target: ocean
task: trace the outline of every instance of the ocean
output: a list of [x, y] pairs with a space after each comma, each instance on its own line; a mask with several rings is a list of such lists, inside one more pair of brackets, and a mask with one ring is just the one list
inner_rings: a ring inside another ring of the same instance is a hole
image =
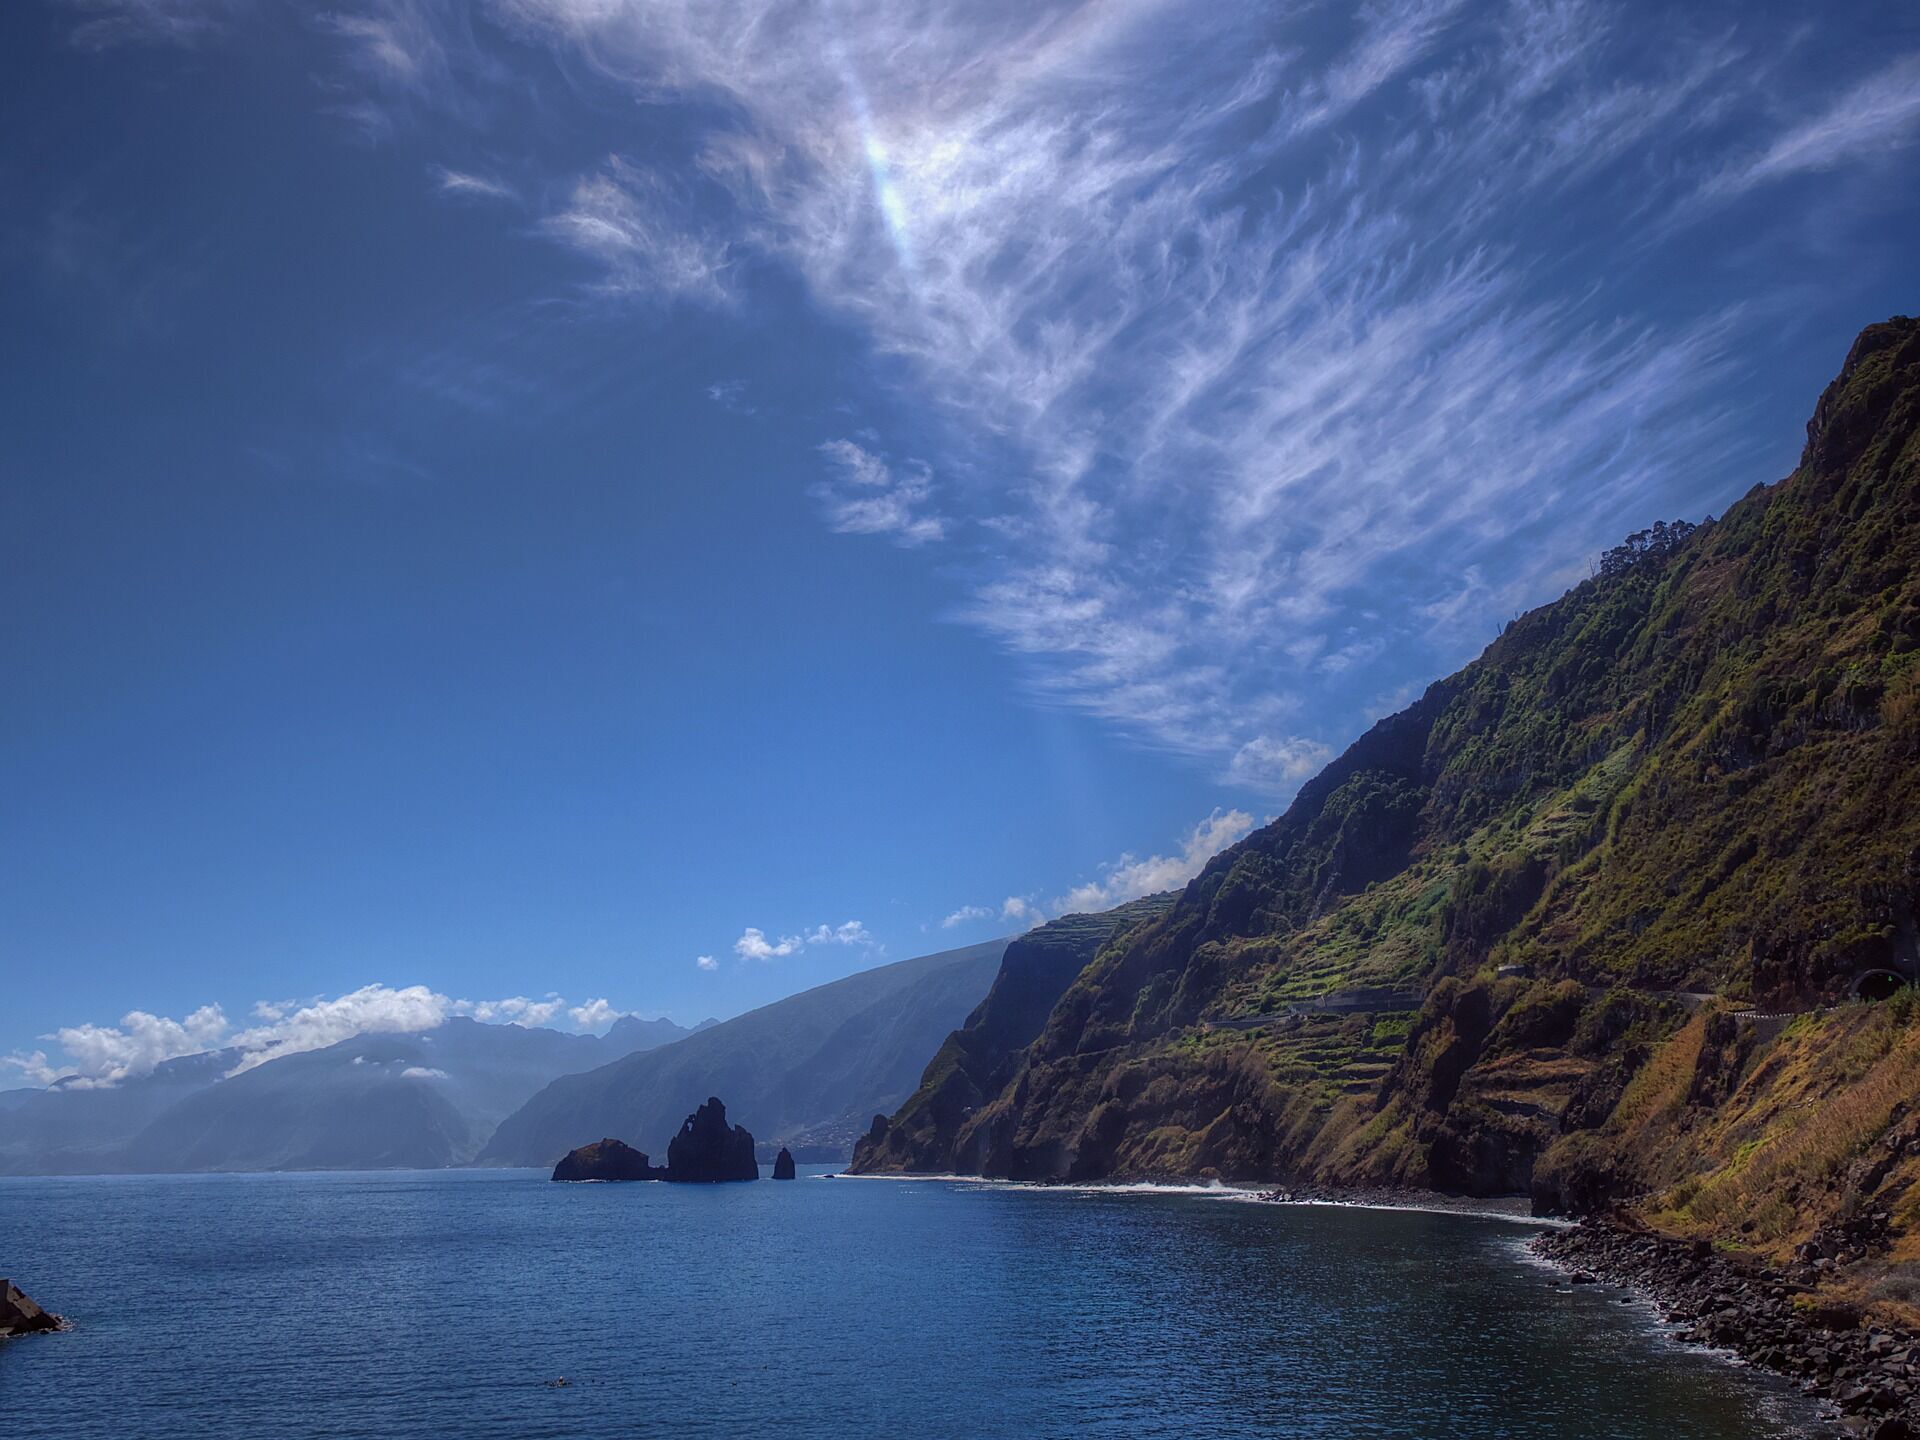
[[1201, 1436], [1725, 1440], [1805, 1435], [1814, 1411], [1784, 1384], [1665, 1340], [1648, 1309], [1602, 1287], [1555, 1290], [1523, 1251], [1527, 1226], [1475, 1216], [1249, 1203], [1194, 1194], [823, 1178], [805, 1171], [799, 1182], [725, 1186], [555, 1185], [533, 1170], [0, 1180], [0, 1271], [75, 1324], [72, 1332], [0, 1343], [0, 1428], [11, 1437], [120, 1440], [329, 1437], [896, 1436]]

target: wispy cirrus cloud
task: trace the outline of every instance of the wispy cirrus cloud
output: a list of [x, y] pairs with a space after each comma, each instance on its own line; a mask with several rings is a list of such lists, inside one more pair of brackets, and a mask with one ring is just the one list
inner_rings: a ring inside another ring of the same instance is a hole
[[722, 303], [732, 299], [730, 244], [699, 220], [690, 202], [665, 176], [640, 169], [616, 155], [597, 172], [576, 181], [565, 205], [546, 217], [541, 226], [547, 235], [595, 262], [600, 270], [597, 288], [606, 294]]
[[148, 44], [188, 47], [219, 36], [242, 5], [244, 0], [63, 0], [75, 21], [69, 36], [75, 44], [88, 49], [106, 49], [121, 45]]
[[[1282, 797], [1367, 716], [1353, 673], [1382, 671], [1378, 694], [1465, 657], [1501, 619], [1580, 575], [1586, 555], [1650, 515], [1699, 511], [1702, 461], [1728, 455], [1727, 357], [1763, 322], [1763, 304], [1661, 302], [1619, 281], [1632, 262], [1688, 273], [1677, 250], [1722, 198], [1789, 175], [1825, 172], [1907, 144], [1917, 123], [1915, 55], [1824, 91], [1804, 78], [1799, 36], [1726, 9], [1647, 12], [1605, 0], [1447, 0], [1284, 12], [1162, 0], [949, 4], [930, 1], [501, 0], [487, 12], [518, 45], [551, 47], [575, 83], [672, 117], [646, 147], [522, 188], [542, 233], [592, 264], [592, 295], [741, 307], [759, 267], [798, 277], [818, 309], [856, 332], [909, 404], [894, 436], [813, 439], [826, 474], [809, 484], [827, 527], [919, 549], [959, 581], [952, 613], [1019, 658], [1034, 696], [1094, 715], [1147, 745], [1199, 759], [1230, 784]], [[490, 66], [457, 10], [419, 0], [371, 0], [334, 26], [365, 86], [450, 112]]]
[[[731, 196], [738, 243], [795, 268], [817, 297], [898, 362], [990, 481], [928, 515], [919, 477], [880, 462], [877, 447], [827, 442], [835, 478], [816, 489], [829, 527], [922, 544], [972, 579], [955, 612], [1025, 660], [1037, 695], [1097, 715], [1152, 745], [1208, 759], [1232, 782], [1278, 795], [1294, 787], [1353, 717], [1302, 719], [1328, 675], [1374, 660], [1431, 667], [1503, 610], [1541, 595], [1642, 506], [1670, 501], [1716, 418], [1693, 400], [1711, 386], [1739, 314], [1622, 315], [1604, 301], [1603, 270], [1579, 271], [1548, 212], [1587, 208], [1623, 226], [1684, 204], [1733, 143], [1716, 125], [1767, 82], [1765, 59], [1708, 30], [1661, 50], [1616, 7], [1582, 0], [1455, 0], [1294, 18], [1177, 4], [736, 6], [516, 0], [513, 15], [652, 103], [687, 102], [706, 118], [697, 169]], [[1447, 634], [1422, 617], [1471, 574], [1484, 579]]]
[[1719, 194], [1737, 193], [1766, 182], [1801, 173], [1831, 170], [1865, 157], [1885, 155], [1912, 144], [1920, 130], [1920, 53], [1903, 56], [1855, 85], [1814, 116], [1793, 125], [1751, 161], [1736, 165], [1718, 177], [1709, 188]]
[[924, 462], [910, 461], [897, 467], [848, 439], [824, 442], [818, 449], [832, 470], [832, 478], [813, 488], [829, 527], [840, 533], [890, 536], [903, 546], [916, 546], [943, 539], [948, 523], [932, 509], [932, 474]]
[[476, 173], [436, 166], [431, 169], [439, 193], [453, 198], [498, 201], [516, 201], [519, 197], [514, 187], [499, 179]]

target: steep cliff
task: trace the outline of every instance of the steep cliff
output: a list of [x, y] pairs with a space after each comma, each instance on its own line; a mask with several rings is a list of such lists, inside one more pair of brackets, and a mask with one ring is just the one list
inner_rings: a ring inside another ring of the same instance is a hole
[[[1283, 816], [1211, 862], [1163, 916], [1119, 934], [1066, 990], [1007, 1082], [973, 1117], [996, 1142], [954, 1157], [961, 1167], [1031, 1179], [1200, 1174], [1428, 1186], [1479, 1193], [1536, 1190], [1543, 1203], [1578, 1207], [1632, 1200], [1676, 1230], [1727, 1228], [1782, 1254], [1865, 1194], [1904, 1194], [1904, 1114], [1920, 1097], [1920, 1038], [1905, 1000], [1872, 1006], [1920, 969], [1920, 324], [1899, 318], [1863, 332], [1814, 413], [1800, 466], [1784, 482], [1755, 488], [1716, 522], [1655, 526], [1607, 555], [1591, 580], [1514, 622], [1480, 658], [1371, 731], [1304, 788]], [[1869, 1187], [1848, 1169], [1861, 1153], [1895, 1155]]]
[[1064, 915], [1009, 942], [990, 990], [962, 1027], [951, 1033], [924, 1072], [919, 1086], [890, 1120], [857, 1141], [850, 1170], [854, 1173], [897, 1171], [924, 1173], [978, 1172], [987, 1161], [992, 1129], [972, 1123], [975, 1112], [1007, 1086], [1024, 1062], [1027, 1047], [1039, 1033], [1054, 1005], [1106, 942], [1134, 926], [1165, 912], [1175, 898], [1169, 893], [1143, 898], [1104, 913]]

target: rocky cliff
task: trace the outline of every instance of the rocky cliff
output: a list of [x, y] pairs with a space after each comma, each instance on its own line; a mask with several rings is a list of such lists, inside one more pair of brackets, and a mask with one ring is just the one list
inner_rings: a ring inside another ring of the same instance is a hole
[[[1480, 658], [1374, 728], [1302, 790], [1284, 815], [1210, 863], [1163, 915], [1119, 932], [1063, 992], [1033, 1041], [971, 1122], [993, 1142], [951, 1154], [956, 1167], [1032, 1179], [1206, 1174], [1535, 1194], [1545, 1207], [1627, 1206], [1652, 1224], [1785, 1258], [1865, 1208], [1894, 1217], [1851, 1281], [1895, 1305], [1920, 1299], [1920, 1140], [1920, 1031], [1906, 983], [1920, 965], [1920, 325], [1903, 318], [1864, 331], [1815, 410], [1799, 468], [1702, 525], [1656, 525], [1605, 556], [1589, 581], [1513, 623]], [[894, 1128], [940, 1129], [904, 1110], [868, 1152], [874, 1168], [915, 1168], [921, 1150], [892, 1140]]]
[[758, 1180], [759, 1174], [752, 1135], [743, 1127], [728, 1125], [725, 1105], [718, 1097], [711, 1097], [686, 1119], [669, 1144], [667, 1169], [664, 1179], [677, 1182], [702, 1183]]
[[55, 1331], [65, 1327], [65, 1322], [61, 1317], [45, 1311], [16, 1287], [10, 1280], [0, 1279], [0, 1338]]
[[556, 1164], [551, 1179], [556, 1182], [633, 1182], [668, 1179], [667, 1170], [652, 1166], [648, 1155], [617, 1139], [609, 1137], [571, 1151]]
[[1175, 896], [1162, 893], [1096, 915], [1066, 915], [1026, 933], [1008, 944], [990, 990], [962, 1027], [951, 1033], [926, 1069], [919, 1086], [887, 1124], [880, 1124], [857, 1142], [850, 1172], [976, 1173], [993, 1161], [990, 1153], [997, 1131], [989, 1120], [975, 1120], [981, 1109], [1008, 1087], [1055, 1004], [1103, 946], [1116, 935], [1165, 912]]

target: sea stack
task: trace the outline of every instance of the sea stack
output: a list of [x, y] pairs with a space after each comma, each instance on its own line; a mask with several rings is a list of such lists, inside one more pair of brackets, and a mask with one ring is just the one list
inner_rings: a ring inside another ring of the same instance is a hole
[[796, 1178], [795, 1163], [789, 1150], [783, 1146], [774, 1161], [772, 1178], [776, 1180], [792, 1180]]
[[669, 1143], [666, 1177], [669, 1181], [699, 1183], [758, 1180], [759, 1174], [752, 1135], [743, 1127], [727, 1125], [725, 1104], [717, 1097], [711, 1097], [685, 1120], [678, 1134]]
[[666, 1179], [666, 1171], [650, 1165], [648, 1156], [619, 1140], [610, 1137], [573, 1150], [556, 1165], [551, 1179], [556, 1182], [612, 1181], [618, 1182]]
[[0, 1279], [0, 1338], [52, 1331], [64, 1328], [63, 1318], [45, 1311], [16, 1287], [10, 1280]]

